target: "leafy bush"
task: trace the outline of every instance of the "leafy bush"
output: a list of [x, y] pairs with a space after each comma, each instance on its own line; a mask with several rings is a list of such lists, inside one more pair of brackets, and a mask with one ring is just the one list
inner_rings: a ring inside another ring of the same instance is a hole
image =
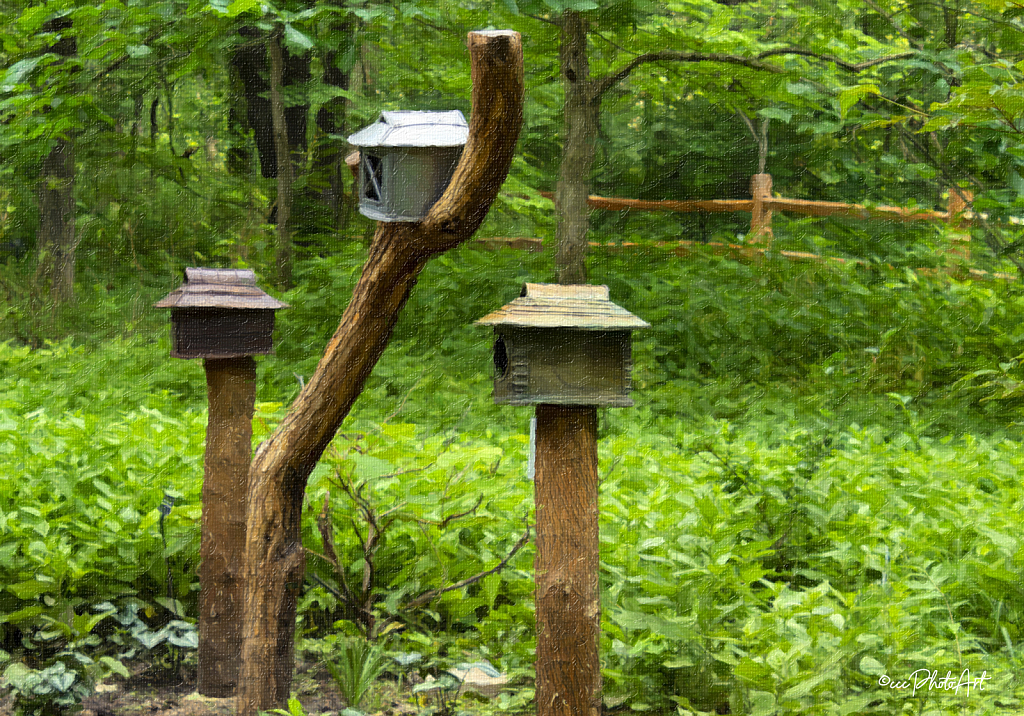
[[[905, 677], [923, 668], [992, 677], [968, 704], [980, 714], [1020, 708], [1021, 551], [1016, 526], [1020, 500], [1021, 289], [1004, 284], [964, 283], [885, 269], [796, 265], [769, 260], [755, 266], [717, 257], [682, 262], [650, 248], [633, 253], [596, 252], [591, 261], [595, 280], [609, 284], [614, 299], [653, 324], [635, 342], [636, 409], [600, 411], [603, 668], [607, 706], [664, 713], [731, 708], [732, 713], [895, 713], [909, 708], [905, 694], [878, 686], [880, 676]], [[463, 249], [428, 266], [388, 349], [333, 448], [310, 480], [302, 533], [307, 549], [323, 551], [317, 517], [328, 494], [341, 573], [350, 584], [361, 584], [366, 572], [365, 527], [352, 521], [339, 477], [393, 522], [376, 546], [370, 611], [377, 626], [435, 665], [485, 659], [527, 682], [534, 660], [532, 550], [529, 544], [500, 572], [450, 591], [443, 590], [492, 568], [510, 552], [532, 508], [532, 488], [525, 476], [529, 412], [492, 404], [488, 334], [470, 323], [515, 295], [522, 280], [544, 280], [544, 257]], [[9, 485], [0, 495], [0, 612], [10, 644], [37, 635], [98, 603], [158, 602], [166, 596], [168, 558], [180, 615], [195, 612], [205, 400], [202, 372], [196, 364], [168, 359], [165, 317], [93, 341], [79, 337], [36, 347], [0, 343], [0, 450]], [[277, 357], [261, 360], [254, 442], [265, 440], [312, 369], [358, 274], [363, 249], [353, 245], [303, 264], [280, 321]], [[342, 613], [338, 570], [312, 555], [299, 610], [306, 640], [329, 636]], [[925, 712], [954, 713], [968, 702], [934, 689], [917, 698]], [[159, 539], [159, 506], [165, 492], [179, 500], [167, 520], [168, 550]], [[146, 638], [171, 643], [171, 625], [147, 619]], [[85, 645], [89, 659], [135, 643], [124, 633], [124, 644]], [[496, 708], [521, 709], [529, 684]], [[53, 662], [24, 665], [41, 672]]]

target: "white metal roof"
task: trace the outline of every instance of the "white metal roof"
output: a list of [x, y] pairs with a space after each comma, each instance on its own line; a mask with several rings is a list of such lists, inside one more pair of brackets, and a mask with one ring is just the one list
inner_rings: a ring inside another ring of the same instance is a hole
[[455, 147], [465, 145], [468, 138], [468, 124], [460, 110], [438, 112], [434, 111], [383, 111], [378, 121], [348, 137], [348, 143], [358, 147]]

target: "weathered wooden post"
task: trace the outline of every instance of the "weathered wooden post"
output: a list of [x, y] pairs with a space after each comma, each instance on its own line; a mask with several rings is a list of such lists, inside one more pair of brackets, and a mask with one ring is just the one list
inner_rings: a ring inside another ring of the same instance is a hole
[[538, 716], [596, 716], [601, 713], [599, 554], [597, 446], [597, 406], [631, 406], [631, 332], [648, 324], [610, 301], [607, 286], [526, 284], [519, 299], [477, 321], [494, 327], [495, 402], [516, 405], [536, 405], [536, 454], [535, 465], [536, 551], [535, 566], [537, 634], [536, 690]]
[[201, 546], [198, 690], [202, 695], [221, 698], [233, 695], [237, 684], [242, 641], [242, 612], [247, 483], [251, 457], [252, 420], [255, 400], [256, 367], [253, 355], [271, 353], [275, 310], [288, 307], [257, 288], [253, 271], [186, 268], [184, 284], [155, 305], [160, 308], [171, 308], [172, 332], [172, 356], [185, 359], [203, 358], [207, 380], [209, 411], [204, 470]]
[[772, 218], [771, 204], [767, 203], [771, 199], [772, 187], [772, 178], [770, 174], [764, 173], [752, 175], [750, 187], [753, 202], [750, 232], [747, 241], [752, 244], [765, 244], [769, 251], [773, 241]]

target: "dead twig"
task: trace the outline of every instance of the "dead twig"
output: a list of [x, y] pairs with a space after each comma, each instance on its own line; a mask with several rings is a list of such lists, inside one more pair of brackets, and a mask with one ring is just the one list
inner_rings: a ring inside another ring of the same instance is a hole
[[405, 604], [404, 608], [416, 608], [426, 604], [445, 593], [466, 587], [502, 570], [521, 548], [529, 541], [531, 526], [526, 522], [526, 529], [524, 533], [506, 556], [494, 568], [477, 574], [446, 587], [428, 591]]

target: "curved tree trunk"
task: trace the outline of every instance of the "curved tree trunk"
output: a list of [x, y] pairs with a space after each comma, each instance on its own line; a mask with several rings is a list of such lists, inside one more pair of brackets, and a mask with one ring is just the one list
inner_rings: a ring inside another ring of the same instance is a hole
[[555, 204], [558, 217], [556, 233], [556, 277], [559, 284], [582, 284], [588, 280], [585, 261], [590, 210], [587, 201], [590, 190], [590, 176], [596, 154], [596, 143], [599, 127], [600, 95], [595, 94], [590, 77], [587, 44], [587, 27], [585, 19], [577, 11], [567, 11], [563, 14], [560, 53], [560, 60], [565, 89], [564, 109], [565, 137], [555, 196]]
[[469, 34], [473, 103], [468, 142], [449, 186], [421, 223], [379, 223], [363, 272], [338, 328], [316, 370], [274, 435], [258, 449], [249, 476], [243, 658], [238, 694], [238, 714], [253, 716], [260, 710], [283, 706], [289, 694], [294, 660], [294, 633], [297, 599], [304, 575], [304, 555], [301, 539], [301, 509], [307, 479], [361, 391], [365, 381], [389, 341], [391, 332], [420, 272], [430, 258], [466, 241], [478, 229], [506, 176], [522, 122], [523, 76], [521, 40], [516, 32], [477, 32]]

